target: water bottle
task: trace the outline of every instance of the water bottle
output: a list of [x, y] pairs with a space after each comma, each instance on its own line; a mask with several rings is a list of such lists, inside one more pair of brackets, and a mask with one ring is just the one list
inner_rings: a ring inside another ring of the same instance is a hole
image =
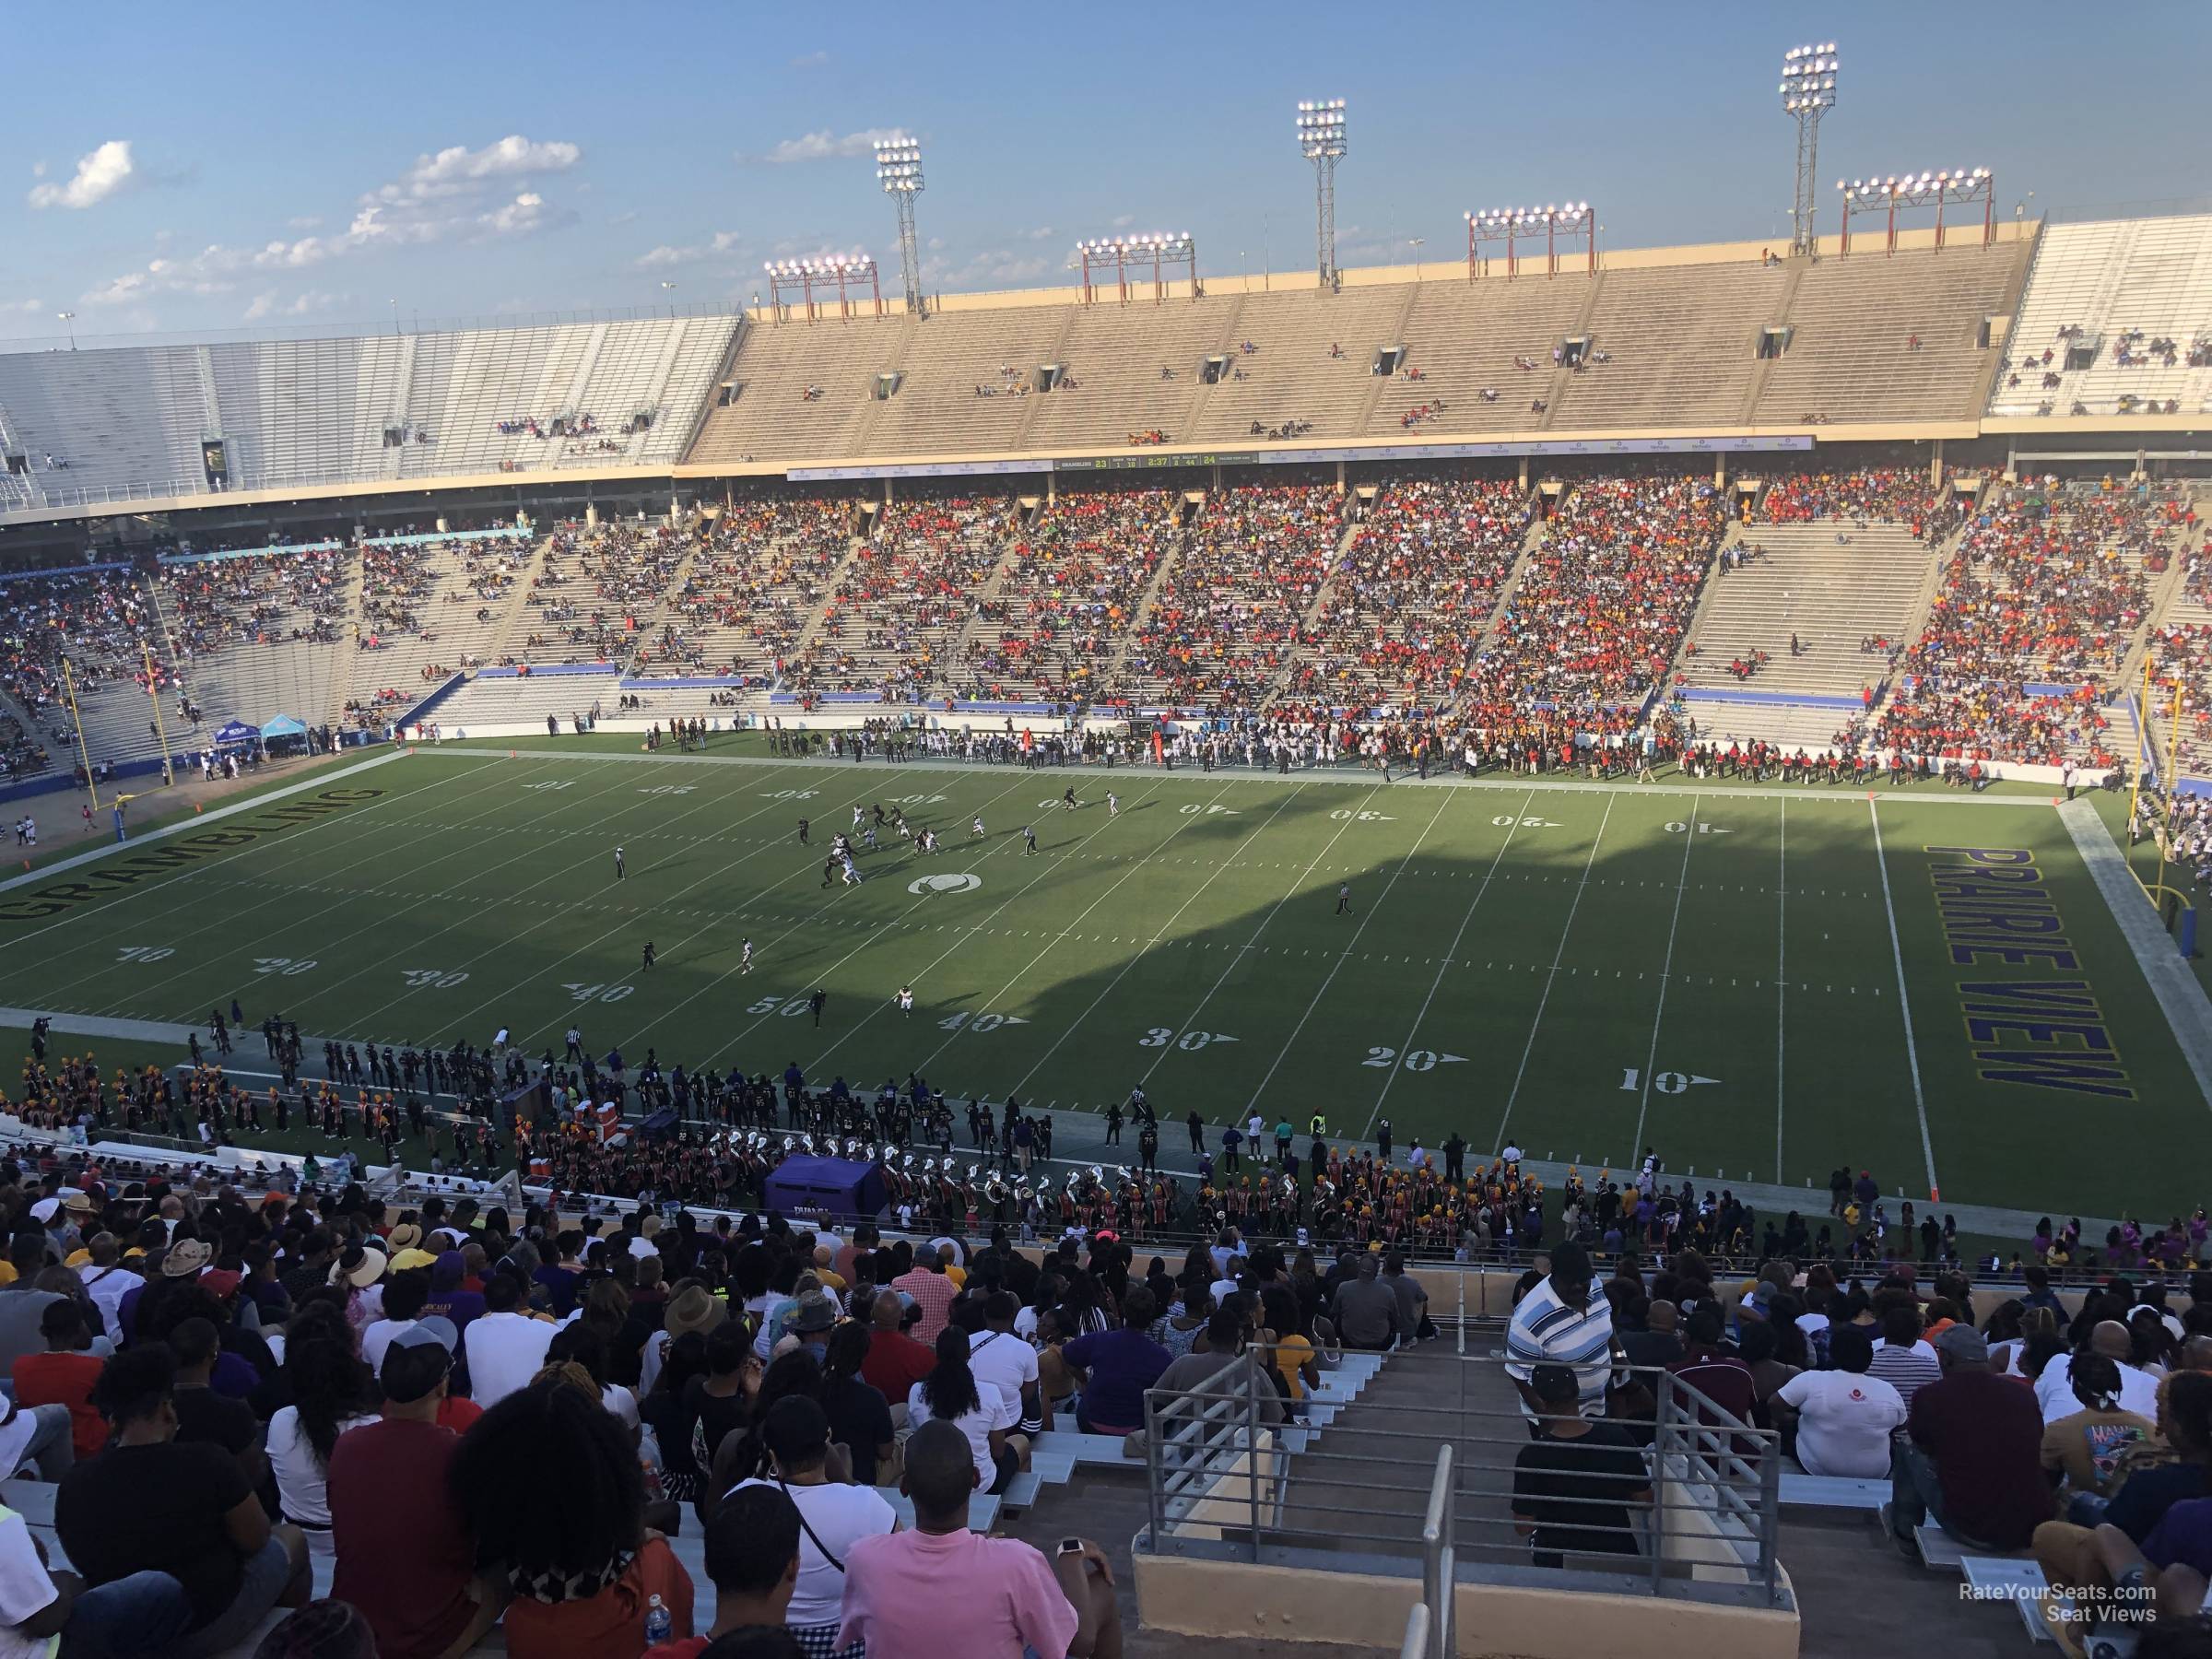
[[672, 1636], [673, 1623], [672, 1616], [660, 1595], [654, 1594], [650, 1599], [644, 1624], [644, 1641], [648, 1648], [669, 1641]]

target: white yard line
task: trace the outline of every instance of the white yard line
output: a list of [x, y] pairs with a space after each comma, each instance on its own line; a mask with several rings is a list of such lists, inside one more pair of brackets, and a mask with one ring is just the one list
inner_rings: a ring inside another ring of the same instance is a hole
[[[1177, 814], [1178, 821], [1171, 832], [1092, 900], [1064, 929], [1049, 937], [1045, 945], [975, 1010], [978, 1014], [994, 1011], [996, 1003], [1017, 988], [1046, 956], [1084, 921], [1087, 916], [1126, 881], [1142, 871], [1184, 830], [1203, 820], [1204, 811], [1194, 814]], [[916, 1074], [924, 1074], [967, 1028], [964, 1023], [914, 1066]], [[1213, 806], [1234, 786], [1230, 782], [1204, 805]]]
[[[1349, 809], [1331, 838], [1302, 869], [1270, 909], [1249, 940], [1230, 954], [1227, 963], [1190, 1013], [1175, 1029], [1179, 1031], [1190, 1030], [1246, 953], [1256, 947], [1261, 937], [1289, 899], [1300, 891], [1315, 869], [1380, 790], [1380, 785], [1371, 788], [1357, 807]], [[1139, 1085], [1147, 1084], [1170, 1051], [1164, 1046], [1138, 1080]]]
[[1437, 973], [1399, 1048], [1378, 1097], [1357, 1139], [1366, 1142], [1399, 1073], [1404, 1069], [1404, 1056], [1412, 1050], [1416, 1037], [1457, 954], [1465, 935], [1533, 802], [1534, 791], [1528, 794], [1490, 866], [1486, 873], [1444, 955], [1440, 959]]
[[[612, 846], [620, 843], [620, 834], [610, 825], [602, 848], [562, 865], [504, 897], [510, 903], [550, 883], [562, 881], [585, 865], [606, 859]], [[539, 920], [499, 937], [493, 944], [474, 955], [440, 965], [449, 971], [467, 970], [567, 914], [558, 910]], [[457, 1015], [440, 1015], [441, 1025], [456, 1031], [494, 1005], [500, 996], [512, 994], [516, 987], [510, 986], [490, 999]], [[413, 988], [355, 1018], [353, 1022], [364, 1030], [371, 1030], [375, 1020], [417, 994]], [[422, 938], [406, 941], [400, 948], [409, 952], [419, 951], [453, 930], [468, 924], [475, 918], [465, 914]], [[571, 951], [539, 970], [549, 976], [570, 959], [626, 927], [640, 925], [645, 918], [618, 924], [575, 951]], [[676, 824], [701, 811], [730, 805], [730, 795], [713, 793], [665, 821]], [[391, 961], [398, 951], [376, 959], [336, 982], [341, 985]], [[789, 809], [789, 801], [771, 801], [735, 821], [742, 824], [769, 812]], [[719, 876], [726, 866], [718, 866], [679, 891], [678, 898]], [[684, 855], [677, 854], [641, 867], [641, 873], [660, 868]], [[492, 869], [503, 868], [517, 860], [508, 858]], [[535, 849], [526, 849], [515, 858], [527, 857]], [[732, 863], [740, 863], [756, 854], [746, 854]]]
[[1931, 1194], [1939, 1190], [1933, 1153], [1924, 1088], [1919, 1068], [1900, 938], [1881, 840], [1877, 802], [1870, 795], [1868, 803], [1897, 979], [1900, 1017], [1911, 1073], [1926, 1176]]
[[1775, 1181], [1778, 1185], [1783, 1182], [1785, 1055], [1786, 1052], [1786, 800], [1783, 805], [1778, 825], [1777, 1018]]
[[[380, 897], [383, 888], [375, 885], [349, 890], [330, 903], [300, 914], [284, 916], [278, 925], [285, 929], [297, 928], [367, 898]], [[206, 961], [190, 963], [173, 973], [134, 988], [125, 1003], [143, 1005], [146, 999], [180, 980], [206, 976], [209, 970]], [[406, 880], [453, 858], [478, 852], [476, 842], [454, 841], [421, 863], [389, 879]], [[298, 888], [286, 888], [225, 914], [225, 930], [234, 930], [238, 922], [273, 904], [280, 904], [297, 897]], [[437, 840], [441, 832], [434, 831], [378, 851], [378, 863], [390, 864], [393, 855], [418, 843]], [[380, 916], [379, 923], [407, 913], [436, 899], [434, 895], [411, 900]], [[300, 986], [302, 1002], [335, 988], [333, 982], [323, 981], [312, 989]], [[341, 985], [377, 963], [373, 962], [359, 966], [334, 983]], [[500, 869], [527, 855], [524, 850], [489, 867]], [[488, 810], [493, 814], [509, 808], [512, 804], [505, 798]], [[318, 947], [318, 962], [335, 947]], [[257, 928], [241, 935], [257, 941], [261, 936]], [[243, 976], [238, 984], [263, 977], [255, 974]], [[115, 964], [103, 964], [91, 978], [104, 972]], [[604, 790], [580, 799], [593, 800], [608, 792]], [[469, 871], [469, 877], [487, 872]], [[608, 791], [618, 785], [610, 782]]]
[[[955, 940], [907, 981], [910, 984], [924, 978], [947, 958], [966, 946], [1007, 907], [1031, 891], [1051, 870], [1059, 866], [1118, 819], [1109, 816], [1068, 849], [1053, 856], [1048, 865], [1028, 883], [1001, 901], [987, 914], [982, 923], [960, 929]], [[867, 1010], [855, 1024], [844, 1030], [806, 1069], [809, 1075], [816, 1074], [848, 1039], [871, 1021], [888, 1004], [878, 1003]], [[1136, 806], [1150, 800], [1167, 780], [1164, 775], [1144, 796], [1139, 797]], [[866, 947], [865, 942], [831, 967], [831, 972]], [[1183, 826], [1178, 825], [1176, 831], [1171, 831], [1169, 840]]]
[[1394, 888], [1453, 796], [1447, 792], [1395, 870], [1392, 874], [1373, 905], [1364, 910], [1349, 944], [1338, 955], [1269, 1066], [1245, 1109], [1248, 1114], [1255, 1111], [1269, 1084], [1345, 963], [1348, 959], [1367, 927], [1387, 899]]
[[[1238, 853], [1218, 862], [1201, 884], [1176, 908], [1164, 924], [1130, 956], [1087, 1008], [1057, 1037], [1040, 1058], [1006, 1093], [1015, 1098], [1077, 1030], [1080, 1028], [1154, 946], [1171, 935], [1182, 913], [1207, 889], [1215, 879], [1234, 865], [1243, 847]], [[1242, 846], [1249, 847], [1266, 830], [1304, 789], [1302, 784], [1285, 795], [1272, 814], [1247, 835]]]
[[1672, 955], [1677, 934], [1680, 911], [1688, 885], [1687, 875], [1690, 853], [1698, 829], [1697, 814], [1700, 797], [1694, 797], [1683, 828], [1685, 851], [1677, 879], [1677, 892], [1665, 954], [1647, 1061], [1641, 1078], [1639, 1115], [1629, 1150], [1630, 1161], [1641, 1159], [1643, 1136], [1671, 971]]
[[[864, 938], [837, 960], [818, 973], [812, 974], [812, 979], [817, 986], [820, 986], [833, 973], [842, 967], [875, 942], [897, 931], [900, 924], [916, 912], [931, 902], [942, 902], [942, 898], [929, 894], [923, 894], [904, 909], [871, 931], [867, 935], [867, 938]], [[770, 1021], [770, 1018], [773, 1018], [782, 1006], [787, 1006], [792, 999], [789, 995], [779, 995], [775, 1000], [780, 1008], [772, 1008], [758, 1018], [747, 1027], [735, 1035], [718, 1049], [706, 1057], [706, 1062], [700, 1062], [705, 1066], [711, 1066], [747, 1038]], [[768, 940], [768, 949], [772, 949], [803, 927], [810, 927], [821, 917], [818, 908], [814, 916], [805, 916], [776, 935], [772, 940]], [[982, 809], [988, 807], [1013, 792], [1014, 786], [1030, 776], [1028, 772], [1019, 772], [1016, 777], [1016, 783], [1011, 783], [983, 803], [982, 807], [975, 807], [975, 817], [982, 817]], [[988, 858], [993, 858], [1013, 845], [1013, 835], [1006, 834], [1000, 837], [1000, 841], [975, 863], [983, 863]], [[730, 973], [734, 973], [741, 966], [741, 962], [736, 962], [724, 970], [721, 978], [730, 978]], [[831, 896], [828, 901], [834, 905], [837, 896]], [[690, 1002], [690, 997], [684, 997], [684, 1002]], [[677, 1005], [677, 1007], [685, 1005]], [[952, 817], [958, 817], [957, 813]]]
[[1607, 823], [1614, 797], [1610, 796], [1587, 859], [1582, 880], [1577, 884], [1550, 970], [1546, 975], [1538, 1006], [1509, 1098], [1492, 1143], [1493, 1152], [1508, 1144], [1504, 1135], [1515, 1106], [1541, 1022], [1580, 901]]
[[0, 881], [0, 892], [41, 882], [109, 856], [124, 854], [155, 841], [179, 835], [196, 832], [226, 818], [260, 809], [274, 802], [330, 784], [400, 759], [408, 751], [394, 749], [368, 759], [260, 794], [252, 794], [213, 810], [135, 833], [125, 843], [107, 840], [100, 846]]

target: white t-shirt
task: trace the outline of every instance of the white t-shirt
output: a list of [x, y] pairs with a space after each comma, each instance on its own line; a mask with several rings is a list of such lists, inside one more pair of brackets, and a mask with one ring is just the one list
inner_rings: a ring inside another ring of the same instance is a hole
[[[327, 1530], [331, 1522], [326, 1488], [326, 1469], [315, 1460], [313, 1448], [300, 1422], [297, 1406], [286, 1406], [276, 1412], [268, 1424], [266, 1450], [286, 1519]], [[375, 1416], [362, 1415], [347, 1419], [339, 1425], [339, 1433], [379, 1420]]]
[[1874, 1479], [1887, 1477], [1891, 1468], [1890, 1432], [1905, 1421], [1906, 1407], [1897, 1390], [1886, 1381], [1865, 1373], [1807, 1371], [1791, 1379], [1775, 1395], [1800, 1412], [1795, 1454], [1808, 1475]]
[[[2036, 1381], [2035, 1390], [2046, 1425], [2085, 1409], [2071, 1386], [2071, 1354], [2051, 1358]], [[2158, 1382], [2147, 1372], [2124, 1362], [2117, 1367], [2121, 1383], [2119, 1403], [2121, 1409], [2157, 1421]]]
[[524, 1387], [545, 1363], [545, 1355], [557, 1328], [551, 1324], [510, 1312], [482, 1314], [469, 1324], [462, 1337], [469, 1372], [471, 1398], [485, 1409]]
[[361, 1356], [373, 1375], [381, 1376], [382, 1364], [390, 1343], [398, 1333], [420, 1322], [414, 1320], [394, 1320], [386, 1318], [374, 1321], [363, 1329], [361, 1339]]
[[[841, 1563], [849, 1559], [851, 1547], [862, 1538], [892, 1533], [898, 1519], [891, 1506], [872, 1488], [835, 1483], [789, 1486], [783, 1488], [797, 1507], [806, 1524], [800, 1530], [798, 1580], [784, 1619], [789, 1626], [834, 1625], [841, 1619], [846, 1574], [823, 1556], [822, 1546]], [[733, 1490], [776, 1484], [755, 1478], [741, 1482]]]
[[[1008, 1407], [1001, 1392], [979, 1382], [980, 1407], [951, 1420], [969, 1440], [982, 1490], [987, 1490], [997, 1480], [997, 1470], [992, 1455], [989, 1439], [992, 1429], [1013, 1429], [1018, 1424], [1018, 1406]], [[909, 1424], [915, 1429], [931, 1420], [932, 1413], [924, 1394], [926, 1383], [919, 1382], [911, 1386], [909, 1399]]]
[[1013, 1408], [1016, 1422], [1019, 1421], [1023, 1386], [1038, 1383], [1037, 1351], [1017, 1335], [985, 1332], [971, 1334], [971, 1367], [980, 1385], [994, 1388]]
[[602, 1388], [602, 1402], [606, 1410], [634, 1432], [641, 1427], [641, 1415], [636, 1394], [625, 1385], [609, 1382]]
[[50, 1659], [59, 1649], [59, 1636], [33, 1639], [20, 1634], [17, 1628], [51, 1606], [59, 1592], [40, 1559], [24, 1516], [8, 1510], [0, 1518], [0, 1659]]

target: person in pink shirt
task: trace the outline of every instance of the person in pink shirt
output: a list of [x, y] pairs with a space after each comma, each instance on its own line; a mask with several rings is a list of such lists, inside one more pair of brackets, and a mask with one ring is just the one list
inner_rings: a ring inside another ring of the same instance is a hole
[[921, 1316], [912, 1332], [915, 1341], [933, 1346], [937, 1335], [947, 1324], [950, 1307], [958, 1289], [945, 1273], [943, 1261], [927, 1245], [918, 1253], [914, 1266], [890, 1281], [890, 1288], [912, 1299], [921, 1310]]
[[936, 1659], [952, 1653], [965, 1659], [1021, 1659], [1026, 1650], [1044, 1659], [1120, 1659], [1124, 1644], [1110, 1565], [1095, 1542], [1064, 1539], [1052, 1560], [1026, 1542], [978, 1535], [968, 1529], [968, 1504], [978, 1479], [967, 1438], [948, 1421], [931, 1421], [908, 1440], [901, 1489], [914, 1501], [914, 1528], [861, 1539], [848, 1552], [841, 1621], [837, 1640], [841, 1648], [865, 1641], [870, 1659]]

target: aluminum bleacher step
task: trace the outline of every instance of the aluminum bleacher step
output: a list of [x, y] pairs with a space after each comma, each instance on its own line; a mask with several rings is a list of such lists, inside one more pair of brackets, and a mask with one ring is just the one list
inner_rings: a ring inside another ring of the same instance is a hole
[[1962, 1565], [1968, 1589], [1979, 1599], [2010, 1601], [2021, 1618], [2032, 1641], [2055, 1643], [2055, 1639], [2044, 1618], [2043, 1606], [2052, 1590], [2040, 1566], [2033, 1559], [2004, 1557], [1968, 1557]]
[[1815, 1476], [1785, 1471], [1780, 1477], [1779, 1497], [1784, 1506], [1877, 1511], [1889, 1500], [1891, 1490], [1889, 1481]]

